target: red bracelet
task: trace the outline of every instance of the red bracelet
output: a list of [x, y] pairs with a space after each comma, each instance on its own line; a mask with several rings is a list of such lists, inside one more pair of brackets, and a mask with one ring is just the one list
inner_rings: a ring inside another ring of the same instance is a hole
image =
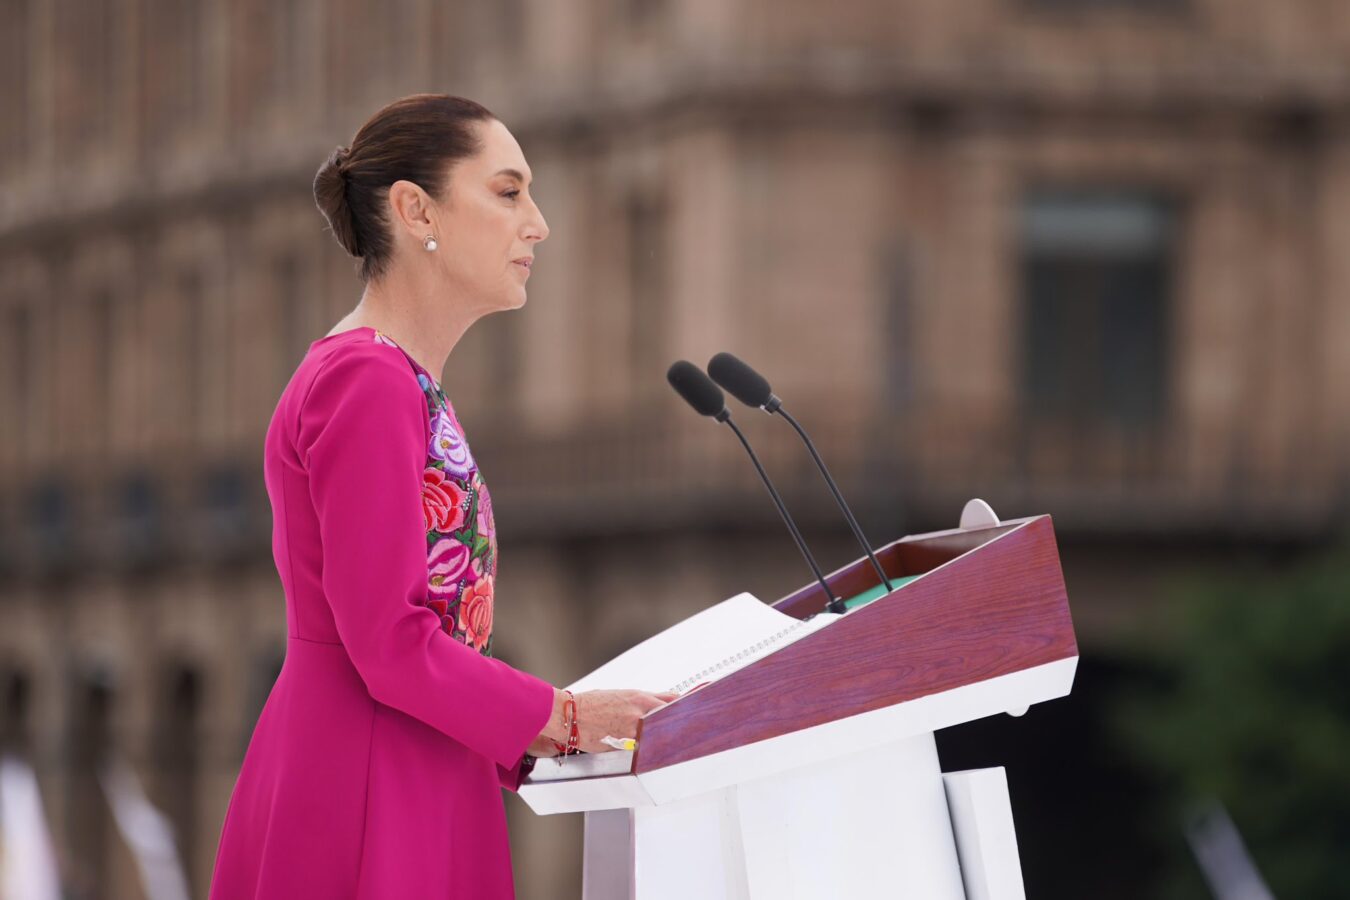
[[557, 741], [551, 741], [560, 755], [569, 755], [579, 752], [579, 731], [577, 717], [577, 708], [574, 696], [570, 690], [562, 689], [568, 695], [568, 699], [564, 701], [563, 720], [564, 727], [568, 729], [568, 733], [565, 744]]
[[577, 716], [577, 707], [574, 699], [569, 699], [564, 706], [564, 715], [567, 715], [570, 707], [571, 724], [567, 742], [567, 748], [569, 753], [576, 753], [579, 749], [579, 728]]

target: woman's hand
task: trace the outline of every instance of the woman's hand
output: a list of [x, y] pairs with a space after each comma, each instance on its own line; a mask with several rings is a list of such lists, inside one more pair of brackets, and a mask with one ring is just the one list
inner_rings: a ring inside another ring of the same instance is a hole
[[535, 738], [525, 753], [530, 756], [537, 758], [553, 757], [559, 754], [552, 740], [543, 734]]
[[[668, 692], [652, 693], [635, 690], [604, 690], [583, 692], [575, 695], [579, 738], [579, 749], [591, 753], [605, 752], [614, 749], [601, 741], [606, 736], [621, 738], [636, 738], [638, 720], [651, 711], [679, 697], [678, 693]], [[563, 708], [568, 695], [555, 688], [554, 712], [541, 736], [566, 744], [567, 731], [564, 725]]]

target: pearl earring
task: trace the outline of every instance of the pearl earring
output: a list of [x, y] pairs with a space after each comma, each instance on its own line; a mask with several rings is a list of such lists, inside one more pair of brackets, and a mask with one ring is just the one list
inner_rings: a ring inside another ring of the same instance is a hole
[[436, 239], [431, 235], [427, 235], [424, 239], [424, 248], [430, 252], [434, 252], [438, 246]]

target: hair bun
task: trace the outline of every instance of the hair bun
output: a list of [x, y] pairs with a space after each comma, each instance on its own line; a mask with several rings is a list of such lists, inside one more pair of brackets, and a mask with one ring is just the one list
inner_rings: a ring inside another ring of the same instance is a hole
[[332, 232], [340, 244], [351, 256], [361, 258], [363, 254], [356, 223], [349, 203], [347, 166], [351, 151], [349, 147], [337, 147], [319, 168], [314, 178], [313, 189], [316, 204], [327, 220]]

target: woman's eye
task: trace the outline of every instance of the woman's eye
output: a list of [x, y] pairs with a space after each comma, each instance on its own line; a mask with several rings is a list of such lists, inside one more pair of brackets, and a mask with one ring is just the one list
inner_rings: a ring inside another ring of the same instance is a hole
[[521, 192], [518, 190], [510, 190], [502, 195], [513, 199]]

